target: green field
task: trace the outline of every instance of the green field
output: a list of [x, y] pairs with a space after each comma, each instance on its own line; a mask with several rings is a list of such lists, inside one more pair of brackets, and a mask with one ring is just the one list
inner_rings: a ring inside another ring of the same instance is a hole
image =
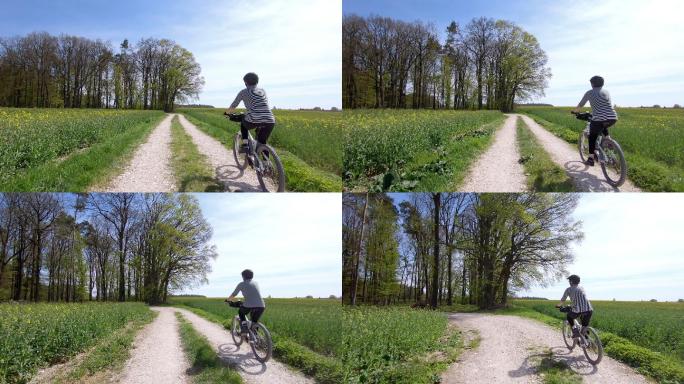
[[[616, 125], [610, 128], [610, 133], [620, 144], [624, 152], [628, 165], [628, 176], [637, 186], [649, 191], [684, 191], [684, 109], [622, 108], [617, 108], [619, 119]], [[576, 119], [569, 112], [571, 108], [541, 107], [519, 107], [518, 112], [528, 114], [549, 130], [572, 144], [576, 144], [580, 133], [587, 123]]]
[[105, 173], [106, 169], [137, 145], [164, 116], [161, 111], [150, 111], [35, 109], [0, 108], [0, 190], [7, 191], [21, 190], [40, 191], [64, 191], [83, 190]]
[[488, 144], [494, 131], [503, 121], [504, 117], [499, 111], [397, 110], [353, 110], [344, 112], [344, 183], [347, 190], [369, 189], [373, 191], [391, 190], [396, 191], [438, 191], [455, 190], [467, 171], [468, 166]]
[[[341, 181], [342, 169], [342, 130], [340, 129], [343, 119], [343, 113], [311, 111], [297, 111], [278, 110], [274, 112], [277, 122], [268, 142], [275, 147], [284, 164], [288, 189], [300, 191], [340, 191], [342, 187]], [[239, 129], [239, 124], [228, 121], [223, 115], [224, 109], [189, 108], [179, 110], [206, 133], [214, 137], [232, 149], [234, 135]]]
[[[260, 320], [270, 330], [274, 340], [274, 357], [297, 368], [314, 377], [321, 383], [338, 383], [342, 373], [341, 363], [342, 349], [342, 306], [338, 300], [318, 299], [266, 299], [266, 310]], [[169, 304], [180, 305], [201, 310], [200, 314], [229, 328], [233, 317], [237, 314], [237, 309], [230, 307], [223, 302], [224, 298], [208, 298], [174, 297]]]
[[0, 304], [0, 383], [26, 383], [38, 368], [64, 361], [94, 345], [99, 340], [122, 328], [132, 321], [145, 321], [153, 318], [153, 313], [142, 303], [100, 303], [72, 304]]
[[[447, 333], [447, 318], [444, 313], [424, 310], [417, 310], [406, 307], [362, 307], [358, 308], [345, 308], [344, 313], [343, 359], [345, 364], [345, 383], [434, 383], [439, 372], [445, 369], [456, 357], [460, 348], [460, 339], [457, 333], [451, 334]], [[443, 359], [427, 359], [431, 353], [439, 353]]]

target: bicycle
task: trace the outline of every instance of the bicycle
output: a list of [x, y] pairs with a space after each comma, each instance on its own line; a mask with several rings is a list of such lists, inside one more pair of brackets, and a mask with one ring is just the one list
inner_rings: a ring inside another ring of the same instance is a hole
[[[627, 166], [623, 152], [618, 142], [613, 139], [608, 135], [599, 134], [597, 138], [595, 154], [595, 158], [599, 161], [604, 175], [608, 183], [614, 187], [619, 187], [625, 182], [627, 171]], [[588, 143], [589, 139], [590, 122], [593, 117], [591, 113], [581, 113], [571, 112], [579, 120], [587, 121], [586, 127], [580, 134], [578, 147], [582, 161], [586, 162], [589, 157]]]
[[[573, 323], [572, 327], [566, 318], [563, 322], [562, 331], [564, 343], [571, 352], [577, 344], [583, 349], [585, 357], [594, 366], [600, 363], [603, 355], [603, 347], [597, 331], [591, 327], [582, 327], [577, 318], [573, 319]], [[571, 306], [560, 306], [559, 309], [561, 313], [567, 313], [571, 311]], [[573, 328], [578, 330], [579, 337], [573, 337]]]
[[[271, 358], [272, 354], [273, 344], [270, 332], [262, 323], [249, 320], [245, 321], [246, 334], [242, 332], [243, 328], [238, 314], [232, 319], [231, 330], [231, 336], [236, 346], [240, 346], [245, 340], [249, 343], [256, 360], [262, 363], [266, 363]], [[243, 303], [241, 300], [234, 302], [227, 302], [230, 307], [237, 308], [241, 308]]]
[[[248, 140], [247, 151], [241, 157], [240, 150], [242, 143], [242, 136], [239, 130], [234, 137], [233, 148], [233, 152], [236, 163], [240, 170], [244, 170], [248, 164], [254, 169], [261, 187], [264, 192], [285, 192], [285, 172], [281, 160], [275, 151], [270, 145], [262, 144], [255, 140], [251, 133], [248, 130]], [[244, 118], [244, 113], [234, 114], [223, 114], [231, 121], [241, 123]], [[255, 130], [259, 130], [258, 126]]]

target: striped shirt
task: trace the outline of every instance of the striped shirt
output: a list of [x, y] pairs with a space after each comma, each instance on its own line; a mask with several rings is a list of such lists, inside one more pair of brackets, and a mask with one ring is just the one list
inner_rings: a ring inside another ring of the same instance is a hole
[[240, 91], [231, 105], [230, 108], [236, 108], [242, 100], [247, 110], [245, 120], [252, 123], [275, 123], [275, 119], [270, 109], [269, 108], [267, 96], [264, 90], [255, 86], [248, 86], [248, 87]]
[[580, 313], [584, 312], [593, 311], [593, 308], [590, 302], [586, 297], [584, 289], [576, 285], [572, 285], [566, 289], [561, 300], [561, 301], [565, 301], [569, 297], [572, 302], [571, 310], [575, 313]]
[[612, 104], [609, 92], [600, 87], [597, 87], [587, 91], [578, 105], [578, 108], [584, 107], [587, 101], [589, 101], [592, 109], [593, 121], [599, 121], [616, 120], [618, 119], [617, 114], [612, 105]]

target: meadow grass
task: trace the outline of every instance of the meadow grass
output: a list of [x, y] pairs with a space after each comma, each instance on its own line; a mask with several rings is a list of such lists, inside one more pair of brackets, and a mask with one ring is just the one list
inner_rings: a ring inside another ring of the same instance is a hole
[[64, 361], [94, 345], [104, 338], [123, 328], [131, 321], [150, 321], [155, 315], [142, 303], [86, 303], [52, 304], [42, 303], [40, 304], [0, 304], [0, 368], [0, 382], [19, 383], [27, 382], [38, 368]]
[[550, 156], [539, 143], [522, 119], [517, 119], [517, 142], [521, 157], [519, 161], [523, 166], [525, 171], [528, 189], [532, 191], [545, 192], [573, 192], [574, 188], [572, 180], [565, 171], [561, 167], [554, 163]]
[[214, 172], [205, 155], [201, 154], [192, 140], [180, 123], [177, 116], [172, 119], [171, 132], [172, 139], [171, 148], [173, 155], [171, 161], [171, 166], [173, 170], [179, 192], [210, 192], [223, 191], [221, 184], [216, 180]]
[[[684, 109], [622, 108], [617, 108], [619, 119], [618, 123], [609, 129], [611, 136], [619, 142], [624, 152], [628, 165], [628, 177], [638, 186], [649, 191], [684, 191]], [[521, 107], [517, 111], [529, 115], [550, 131], [572, 144], [577, 144], [580, 132], [584, 129], [586, 122], [578, 120], [569, 113], [571, 108], [557, 107]]]
[[241, 376], [236, 372], [223, 363], [205, 337], [201, 335], [193, 328], [192, 324], [185, 319], [182, 314], [176, 311], [175, 315], [179, 322], [180, 335], [185, 353], [191, 365], [192, 381], [196, 383], [219, 383], [238, 384], [243, 383]]
[[355, 110], [344, 112], [344, 177], [345, 189], [350, 190], [368, 189], [372, 191], [390, 190], [395, 191], [425, 191], [454, 190], [463, 178], [470, 164], [489, 145], [493, 133], [503, 123], [504, 115], [497, 111], [401, 110]]
[[[341, 142], [336, 124], [341, 120], [341, 114], [329, 112], [299, 111], [276, 111], [277, 124], [269, 139], [268, 143], [274, 146], [284, 166], [286, 177], [286, 189], [294, 191], [338, 192], [342, 190], [341, 171]], [[240, 126], [224, 118], [222, 109], [187, 108], [179, 111], [201, 130], [219, 141], [232, 152], [233, 138]]]

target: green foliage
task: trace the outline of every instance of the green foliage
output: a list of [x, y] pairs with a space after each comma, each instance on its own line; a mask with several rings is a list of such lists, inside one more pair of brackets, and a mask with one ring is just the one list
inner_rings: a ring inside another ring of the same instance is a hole
[[494, 128], [503, 121], [503, 116], [500, 112], [490, 111], [473, 112], [469, 111], [393, 110], [355, 110], [345, 112], [344, 129], [344, 182], [347, 189], [369, 189], [375, 191], [390, 190], [395, 191], [418, 190], [443, 190], [455, 188], [454, 181], [463, 177], [470, 163], [489, 141]]
[[[610, 128], [610, 133], [620, 144], [624, 152], [628, 165], [628, 177], [638, 186], [650, 191], [684, 191], [684, 109], [621, 108], [616, 110], [620, 118], [616, 125]], [[538, 122], [558, 136], [572, 144], [576, 144], [580, 133], [587, 123], [576, 119], [569, 112], [571, 108], [537, 107], [519, 108], [519, 112], [526, 113], [534, 117]]]
[[521, 158], [519, 162], [524, 166], [529, 189], [538, 192], [570, 192], [574, 190], [572, 180], [563, 169], [554, 163], [549, 155], [537, 141], [535, 137], [527, 127], [522, 119], [517, 119], [517, 140]]
[[185, 318], [179, 312], [175, 313], [180, 325], [180, 334], [182, 342], [186, 355], [190, 361], [193, 381], [197, 383], [232, 383], [237, 384], [244, 382], [238, 373], [231, 369], [223, 363], [205, 337], [199, 334]]
[[[277, 122], [268, 142], [274, 146], [283, 163], [287, 179], [287, 190], [306, 191], [339, 192], [342, 188], [341, 177], [341, 131], [339, 127], [342, 117], [342, 113], [303, 111], [275, 111]], [[239, 129], [239, 125], [229, 121], [223, 116], [224, 109], [189, 108], [180, 110], [190, 121], [203, 131], [218, 140], [232, 151], [233, 137]]]
[[29, 380], [37, 368], [63, 361], [95, 344], [98, 340], [120, 329], [133, 320], [150, 319], [154, 315], [145, 305], [138, 303], [92, 303], [72, 304], [0, 304], [0, 382], [23, 383]]
[[222, 186], [216, 181], [213, 170], [207, 161], [206, 156], [200, 153], [190, 137], [185, 131], [176, 116], [173, 119], [171, 129], [172, 139], [171, 148], [174, 155], [172, 158], [172, 166], [178, 186], [179, 192], [202, 192], [223, 191]]
[[[341, 329], [342, 309], [339, 300], [319, 299], [266, 299], [266, 311], [260, 320], [270, 329], [274, 343], [274, 355], [279, 360], [297, 368], [306, 374], [316, 378], [318, 382], [327, 384], [340, 383], [343, 374], [342, 364], [339, 358], [341, 352], [342, 338], [339, 331], [330, 331]], [[226, 305], [221, 298], [187, 298], [175, 297], [170, 300], [171, 304], [184, 307], [214, 322], [221, 324], [229, 330], [236, 310]]]
[[447, 330], [447, 317], [440, 312], [391, 307], [361, 307], [359, 308], [345, 308], [343, 315], [344, 320], [343, 333], [343, 359], [345, 366], [345, 383], [431, 383], [438, 382], [438, 373], [446, 368], [448, 364], [456, 358], [460, 349], [460, 339], [454, 330]]

